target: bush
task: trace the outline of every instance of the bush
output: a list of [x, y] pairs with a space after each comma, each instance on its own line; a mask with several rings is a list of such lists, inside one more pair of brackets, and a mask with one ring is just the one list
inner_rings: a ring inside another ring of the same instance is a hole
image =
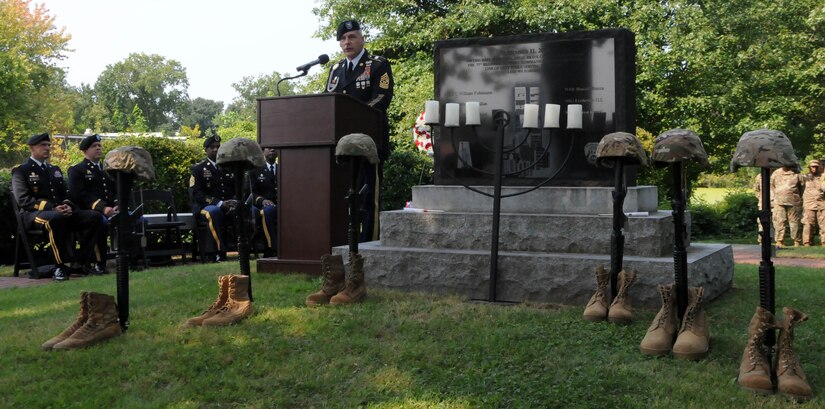
[[10, 169], [0, 169], [0, 264], [12, 264], [14, 259], [14, 242], [16, 234], [16, 220], [10, 200], [11, 182], [11, 173]]
[[405, 205], [406, 201], [411, 200], [411, 188], [416, 185], [432, 183], [432, 163], [431, 159], [420, 153], [410, 150], [397, 149], [392, 151], [388, 160], [384, 163], [382, 188], [381, 211], [402, 209]]
[[689, 206], [691, 214], [691, 234], [694, 239], [703, 239], [714, 238], [718, 239], [739, 238], [751, 236], [755, 237], [757, 229], [756, 223], [757, 211], [757, 201], [753, 194], [744, 190], [738, 190], [727, 194], [721, 202], [711, 205], [699, 200]]

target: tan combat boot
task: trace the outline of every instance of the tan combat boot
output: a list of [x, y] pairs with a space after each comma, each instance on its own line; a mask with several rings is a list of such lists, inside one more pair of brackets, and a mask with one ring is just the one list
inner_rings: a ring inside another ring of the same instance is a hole
[[610, 281], [609, 273], [605, 270], [603, 266], [599, 266], [596, 270], [596, 277], [597, 287], [596, 291], [591, 297], [583, 313], [583, 319], [590, 321], [602, 321], [606, 320], [608, 312], [608, 305], [610, 301], [609, 285]]
[[748, 326], [748, 342], [743, 353], [737, 381], [742, 388], [753, 392], [765, 394], [774, 392], [771, 380], [771, 364], [768, 360], [768, 347], [764, 344], [767, 330], [778, 328], [775, 318], [770, 311], [758, 306]]
[[105, 294], [90, 292], [88, 296], [89, 313], [88, 318], [82, 326], [70, 336], [64, 340], [54, 345], [52, 349], [61, 350], [81, 348], [92, 345], [98, 342], [120, 335], [122, 332], [118, 317], [118, 309], [113, 296]]
[[218, 311], [214, 316], [203, 320], [202, 326], [221, 326], [233, 324], [247, 317], [253, 313], [253, 304], [249, 297], [249, 276], [245, 275], [230, 275], [228, 287], [228, 300]]
[[777, 345], [777, 362], [776, 366], [777, 384], [777, 389], [779, 393], [789, 396], [799, 401], [805, 401], [810, 399], [813, 395], [812, 390], [807, 381], [806, 376], [802, 368], [798, 357], [793, 349], [794, 331], [796, 325], [808, 319], [807, 315], [795, 309], [784, 307], [783, 312], [784, 318], [781, 331]]
[[230, 275], [218, 276], [219, 295], [213, 304], [199, 316], [191, 318], [185, 322], [185, 326], [201, 326], [204, 320], [213, 316], [220, 310], [228, 300], [229, 292], [229, 285]]
[[323, 283], [320, 290], [308, 296], [305, 301], [306, 305], [310, 306], [314, 306], [322, 304], [328, 304], [333, 296], [345, 288], [345, 275], [342, 255], [324, 255], [321, 259], [321, 267], [323, 278]]
[[709, 347], [710, 331], [707, 316], [702, 304], [704, 293], [704, 287], [690, 288], [689, 295], [689, 303], [685, 311], [679, 333], [673, 347], [673, 357], [696, 361], [702, 359], [708, 355]]
[[346, 278], [344, 289], [330, 299], [330, 305], [350, 304], [363, 301], [367, 294], [364, 272], [364, 260], [362, 255], [357, 253], [350, 253], [350, 265], [349, 274]]
[[609, 308], [608, 319], [611, 322], [621, 324], [628, 324], [632, 322], [633, 318], [633, 312], [628, 295], [628, 290], [635, 282], [637, 273], [633, 270], [622, 270], [618, 275], [617, 294]]
[[85, 291], [81, 291], [80, 309], [75, 322], [61, 332], [61, 333], [42, 344], [42, 348], [45, 350], [51, 350], [53, 346], [69, 337], [82, 326], [87, 321], [89, 314], [89, 293]]
[[671, 284], [665, 285], [659, 284], [658, 288], [662, 301], [662, 307], [654, 318], [652, 323], [647, 332], [640, 345], [640, 350], [642, 354], [653, 356], [658, 356], [667, 355], [671, 350], [678, 325], [677, 319], [675, 286]]

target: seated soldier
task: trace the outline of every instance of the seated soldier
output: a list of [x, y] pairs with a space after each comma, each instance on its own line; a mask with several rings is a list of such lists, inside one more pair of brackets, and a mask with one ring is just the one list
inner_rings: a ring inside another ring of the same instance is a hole
[[94, 274], [105, 274], [105, 262], [108, 251], [107, 235], [108, 231], [109, 219], [117, 213], [118, 208], [115, 202], [115, 183], [107, 173], [103, 171], [100, 161], [102, 154], [101, 137], [97, 134], [85, 136], [78, 146], [84, 155], [84, 160], [68, 169], [68, 188], [70, 200], [82, 209], [95, 211], [101, 216], [103, 228], [95, 248], [95, 255], [97, 262], [92, 268]]
[[[102, 219], [95, 211], [80, 209], [68, 199], [63, 174], [59, 168], [45, 162], [50, 158], [51, 140], [48, 133], [31, 136], [27, 143], [31, 153], [30, 159], [12, 170], [12, 191], [19, 208], [25, 211], [24, 219], [28, 228], [35, 225], [43, 228], [48, 235], [56, 267], [53, 276], [56, 281], [68, 280], [71, 273], [82, 273], [91, 274], [86, 264], [96, 261], [93, 254], [93, 247], [102, 228]], [[81, 232], [79, 253], [74, 256], [71, 251], [74, 246], [70, 238], [71, 232]], [[69, 266], [72, 261], [80, 263], [80, 267]]]
[[276, 176], [277, 172], [276, 162], [277, 156], [275, 148], [261, 147], [267, 163], [265, 167], [252, 169], [248, 171], [249, 182], [254, 201], [256, 218], [261, 226], [265, 237], [267, 246], [264, 252], [264, 257], [271, 257], [275, 255], [277, 250], [277, 180]]
[[220, 138], [217, 134], [205, 139], [203, 144], [206, 154], [206, 160], [191, 166], [190, 189], [193, 209], [192, 214], [196, 217], [200, 217], [206, 220], [210, 238], [214, 244], [215, 252], [211, 257], [212, 261], [219, 262], [226, 260], [225, 227], [231, 223], [233, 214], [238, 204], [234, 189], [234, 176], [231, 170], [220, 168], [216, 165], [217, 154], [220, 144]]

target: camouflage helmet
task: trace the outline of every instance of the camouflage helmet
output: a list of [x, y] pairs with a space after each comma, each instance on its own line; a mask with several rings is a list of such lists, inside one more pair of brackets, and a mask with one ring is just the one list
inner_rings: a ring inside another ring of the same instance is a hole
[[372, 164], [377, 164], [379, 160], [375, 143], [371, 137], [365, 134], [359, 133], [353, 133], [343, 136], [338, 142], [336, 146], [335, 153], [335, 157], [344, 156], [360, 156], [365, 158]]
[[114, 149], [106, 154], [103, 163], [103, 169], [108, 172], [119, 171], [135, 174], [139, 178], [148, 180], [155, 178], [155, 172], [152, 159], [150, 153], [142, 148], [134, 146], [125, 146]]
[[691, 130], [678, 128], [669, 130], [659, 135], [654, 142], [653, 154], [651, 159], [659, 165], [670, 163], [694, 160], [703, 166], [708, 166], [708, 156], [698, 135]]
[[264, 155], [259, 145], [255, 142], [247, 138], [239, 137], [230, 140], [220, 146], [217, 153], [216, 162], [219, 165], [241, 164], [245, 168], [250, 168], [263, 167], [267, 164]]
[[634, 135], [624, 132], [616, 132], [605, 135], [599, 143], [596, 149], [597, 165], [609, 167], [613, 167], [610, 159], [623, 159], [625, 163], [646, 166], [648, 162], [646, 153], [639, 140]]
[[797, 171], [801, 170], [796, 156], [790, 141], [782, 131], [766, 129], [760, 129], [744, 133], [740, 138], [730, 164], [730, 169], [733, 173], [740, 167], [752, 167], [773, 168], [788, 167]]

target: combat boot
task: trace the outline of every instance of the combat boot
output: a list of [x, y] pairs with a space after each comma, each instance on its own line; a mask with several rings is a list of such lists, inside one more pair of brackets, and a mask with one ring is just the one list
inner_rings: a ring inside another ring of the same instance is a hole
[[602, 321], [606, 320], [608, 312], [608, 305], [610, 301], [609, 287], [610, 281], [609, 273], [605, 270], [603, 266], [599, 266], [596, 270], [596, 277], [597, 287], [596, 291], [591, 297], [583, 313], [583, 319], [590, 321]]
[[330, 299], [330, 305], [350, 304], [363, 301], [367, 294], [364, 271], [364, 260], [362, 255], [357, 253], [350, 253], [350, 265], [349, 274], [346, 278], [344, 289]]
[[199, 316], [191, 318], [185, 322], [185, 326], [198, 326], [202, 325], [203, 321], [208, 318], [213, 317], [227, 301], [229, 296], [229, 275], [218, 276], [219, 295], [213, 304]]
[[635, 282], [637, 273], [633, 270], [622, 270], [618, 275], [617, 294], [609, 308], [608, 319], [611, 322], [621, 324], [628, 324], [632, 322], [633, 318], [633, 310], [630, 304], [630, 300], [628, 294], [628, 290]]
[[118, 309], [113, 296], [105, 294], [90, 292], [88, 296], [88, 301], [89, 311], [88, 318], [82, 326], [70, 336], [64, 340], [54, 345], [53, 349], [60, 350], [81, 348], [92, 345], [98, 342], [120, 335], [122, 332], [118, 317]]
[[215, 315], [202, 321], [202, 326], [221, 326], [233, 324], [247, 317], [253, 313], [253, 304], [249, 297], [249, 276], [245, 275], [230, 275], [228, 281], [228, 298], [226, 302], [218, 311]]
[[777, 360], [776, 365], [777, 385], [777, 389], [779, 393], [789, 396], [799, 401], [804, 401], [808, 400], [813, 396], [812, 390], [807, 381], [806, 376], [802, 368], [798, 357], [793, 348], [794, 332], [796, 325], [808, 319], [807, 315], [792, 308], [784, 307], [783, 312], [784, 318], [781, 331], [777, 345]]
[[677, 320], [677, 314], [675, 300], [675, 286], [671, 284], [665, 285], [659, 284], [658, 288], [662, 301], [662, 307], [654, 318], [652, 323], [647, 332], [640, 345], [640, 350], [642, 354], [653, 356], [660, 356], [668, 354], [671, 350], [678, 325]]
[[42, 344], [42, 348], [45, 350], [51, 350], [53, 346], [69, 337], [82, 326], [87, 321], [89, 314], [89, 293], [85, 291], [81, 291], [80, 309], [75, 322], [61, 332], [61, 333]]
[[702, 359], [708, 355], [709, 347], [710, 331], [706, 312], [703, 307], [704, 287], [691, 288], [689, 294], [689, 303], [683, 316], [680, 330], [672, 349], [674, 357], [679, 358], [696, 361]]
[[321, 267], [323, 278], [323, 283], [320, 290], [308, 296], [305, 301], [306, 305], [310, 306], [314, 306], [322, 304], [328, 304], [333, 296], [345, 288], [345, 275], [342, 255], [324, 255], [321, 259]]
[[765, 345], [766, 331], [778, 328], [774, 315], [759, 305], [748, 326], [748, 342], [743, 353], [737, 381], [742, 388], [753, 392], [765, 394], [774, 392], [771, 378], [771, 364], [768, 359], [769, 347]]

